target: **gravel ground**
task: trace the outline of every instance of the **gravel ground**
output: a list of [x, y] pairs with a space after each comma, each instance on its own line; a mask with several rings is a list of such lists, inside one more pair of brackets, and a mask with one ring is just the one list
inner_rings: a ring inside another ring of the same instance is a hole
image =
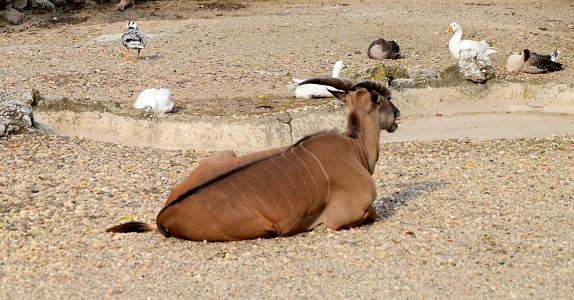
[[[114, 298], [119, 299], [167, 298], [402, 298], [574, 298], [573, 250], [574, 136], [558, 136], [536, 139], [466, 139], [384, 143], [374, 178], [378, 188], [376, 223], [350, 230], [309, 232], [292, 237], [224, 243], [204, 243], [162, 238], [159, 234], [105, 234], [106, 227], [130, 220], [152, 222], [172, 188], [211, 153], [138, 148], [31, 132], [0, 140], [0, 299]], [[300, 105], [285, 88], [293, 76], [299, 78], [330, 74], [335, 61], [343, 58], [348, 68], [343, 77], [350, 77], [375, 62], [366, 58], [366, 46], [376, 38], [398, 39], [406, 58], [385, 64], [440, 71], [455, 63], [448, 54], [448, 24], [457, 20], [465, 30], [465, 39], [486, 39], [502, 50], [491, 56], [503, 76], [506, 56], [527, 47], [541, 53], [564, 50], [559, 60], [567, 66], [565, 71], [543, 75], [518, 75], [525, 79], [555, 79], [573, 83], [574, 73], [569, 66], [574, 48], [574, 11], [568, 1], [445, 2], [418, 0], [384, 3], [354, 0], [343, 3], [331, 1], [251, 2], [243, 9], [189, 9], [194, 1], [136, 1], [137, 5], [120, 14], [110, 9], [98, 14], [97, 8], [78, 10], [76, 18], [87, 17], [84, 23], [31, 23], [5, 30], [0, 39], [0, 76], [4, 88], [20, 92], [36, 87], [41, 93], [117, 101], [129, 107], [143, 88], [170, 88], [179, 111], [186, 114], [216, 115], [232, 111], [258, 113], [256, 106], [268, 103], [277, 106]], [[139, 62], [121, 60], [125, 51], [118, 40], [127, 19], [137, 21], [150, 38]]]
[[208, 153], [137, 148], [32, 132], [0, 140], [0, 299], [58, 298], [197, 298], [492, 298], [572, 298], [574, 292], [572, 263], [574, 256], [573, 220], [574, 138], [569, 136], [528, 139], [483, 140], [479, 139], [435, 140], [381, 144], [381, 155], [374, 177], [378, 190], [376, 205], [378, 219], [376, 223], [349, 230], [309, 232], [292, 237], [224, 243], [206, 243], [164, 238], [157, 233], [135, 234], [108, 234], [104, 229], [129, 219], [152, 222], [172, 187], [182, 180]]

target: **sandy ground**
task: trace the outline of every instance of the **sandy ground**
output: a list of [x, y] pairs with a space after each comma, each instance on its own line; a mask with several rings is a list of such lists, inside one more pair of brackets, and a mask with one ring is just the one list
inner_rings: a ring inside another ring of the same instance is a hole
[[[570, 299], [574, 294], [573, 249], [574, 140], [560, 129], [573, 124], [567, 115], [527, 115], [531, 123], [551, 129], [536, 138], [491, 139], [435, 136], [436, 140], [383, 142], [380, 157], [374, 176], [378, 194], [375, 204], [378, 220], [373, 224], [349, 230], [309, 232], [292, 237], [227, 243], [204, 243], [162, 238], [159, 234], [107, 234], [105, 228], [127, 220], [152, 222], [173, 186], [182, 180], [210, 153], [130, 147], [71, 137], [61, 137], [32, 132], [0, 140], [0, 299], [52, 298], [331, 298], [473, 298]], [[421, 67], [439, 71], [454, 63], [447, 52], [449, 22], [457, 21], [467, 28], [465, 37], [485, 38], [502, 50], [492, 56], [501, 72], [508, 53], [527, 47], [542, 53], [562, 49], [561, 61], [568, 67], [562, 73], [518, 76], [522, 78], [572, 80], [571, 62], [574, 12], [569, 1], [442, 2], [424, 1], [362, 2], [255, 2], [240, 10], [189, 9], [187, 1], [144, 1], [122, 13], [111, 11], [113, 3], [100, 13], [78, 11], [78, 17], [89, 16], [84, 23], [43, 26], [50, 22], [38, 20], [22, 26], [9, 28], [0, 37], [0, 71], [5, 89], [25, 90], [35, 86], [43, 93], [115, 101], [130, 105], [143, 87], [167, 87], [174, 91], [174, 101], [183, 111], [201, 114], [216, 114], [239, 109], [252, 114], [261, 103], [299, 104], [285, 89], [292, 76], [300, 78], [329, 74], [334, 61], [343, 58], [351, 75], [373, 64], [364, 54], [369, 42], [379, 37], [398, 39], [406, 58], [388, 63], [410, 68]], [[124, 51], [117, 40], [127, 19], [134, 19], [150, 36], [149, 45], [139, 62], [121, 60]], [[439, 132], [421, 118], [405, 116], [404, 124], [394, 135]], [[479, 115], [458, 116], [455, 132], [472, 132], [472, 119], [490, 123]]]
[[[89, 97], [96, 100], [115, 100], [129, 107], [144, 88], [170, 88], [178, 113], [208, 115], [226, 114], [231, 112], [254, 113], [267, 112], [261, 105], [270, 105], [276, 108], [289, 108], [307, 104], [321, 104], [321, 100], [305, 101], [297, 99], [286, 88], [293, 77], [304, 78], [330, 75], [335, 61], [343, 60], [347, 67], [341, 77], [348, 78], [377, 63], [367, 57], [366, 50], [371, 41], [379, 38], [397, 39], [405, 58], [383, 63], [412, 69], [421, 68], [439, 72], [456, 63], [447, 50], [452, 33], [445, 32], [452, 21], [462, 24], [465, 39], [484, 39], [501, 50], [491, 56], [497, 71], [506, 77], [505, 64], [507, 56], [524, 48], [540, 53], [549, 53], [559, 48], [563, 54], [557, 59], [567, 67], [565, 71], [541, 75], [518, 75], [519, 78], [574, 82], [574, 72], [569, 68], [574, 50], [574, 9], [569, 1], [444, 2], [440, 1], [354, 1], [249, 2], [242, 6], [223, 2], [204, 4], [191, 1], [136, 1], [136, 5], [122, 13], [113, 10], [114, 3], [95, 6], [88, 5], [72, 14], [35, 16], [25, 25], [8, 27], [0, 40], [0, 77], [5, 89], [22, 90], [35, 87], [44, 95], [57, 94], [68, 97]], [[148, 46], [142, 52], [142, 59], [136, 62], [121, 60], [126, 53], [119, 39], [127, 20], [135, 20], [148, 36]]]

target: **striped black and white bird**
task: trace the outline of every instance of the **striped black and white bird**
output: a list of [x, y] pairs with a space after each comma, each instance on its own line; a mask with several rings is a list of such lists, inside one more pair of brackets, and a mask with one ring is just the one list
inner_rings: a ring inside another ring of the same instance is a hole
[[510, 56], [507, 60], [507, 70], [510, 72], [539, 73], [558, 71], [563, 69], [562, 64], [555, 61], [561, 51], [557, 50], [553, 53], [549, 55], [542, 55], [535, 53], [530, 52], [528, 49], [524, 49], [521, 54], [514, 54]]
[[367, 53], [369, 58], [374, 59], [395, 59], [400, 58], [401, 53], [400, 52], [400, 48], [395, 39], [393, 40], [387, 41], [381, 38], [372, 42], [369, 47]]
[[137, 24], [133, 21], [129, 21], [123, 34], [121, 38], [123, 44], [127, 49], [127, 56], [123, 59], [129, 59], [129, 49], [137, 49], [138, 53], [136, 59], [139, 59], [139, 55], [141, 50], [146, 46], [146, 41], [147, 39], [145, 33], [140, 29], [139, 29]]

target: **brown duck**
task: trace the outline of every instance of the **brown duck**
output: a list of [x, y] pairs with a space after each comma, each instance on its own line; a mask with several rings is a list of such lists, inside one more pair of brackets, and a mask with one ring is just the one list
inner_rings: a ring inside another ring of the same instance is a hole
[[562, 64], [555, 62], [556, 59], [560, 53], [559, 49], [553, 53], [549, 55], [542, 55], [535, 53], [530, 52], [528, 49], [524, 49], [520, 54], [515, 54], [510, 56], [507, 60], [507, 70], [510, 72], [539, 73], [552, 72], [556, 71], [563, 70]]

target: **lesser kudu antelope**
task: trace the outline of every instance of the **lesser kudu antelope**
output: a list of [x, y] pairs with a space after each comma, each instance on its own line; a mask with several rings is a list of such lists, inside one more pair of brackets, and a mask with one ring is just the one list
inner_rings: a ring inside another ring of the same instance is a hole
[[376, 214], [372, 204], [376, 196], [376, 190], [372, 175], [379, 156], [380, 130], [394, 132], [397, 128], [396, 120], [400, 118], [400, 112], [390, 101], [392, 92], [379, 81], [366, 81], [356, 82], [328, 77], [308, 79], [301, 84], [309, 83], [326, 85], [339, 91], [333, 90], [333, 95], [347, 103], [349, 110], [346, 129], [343, 134], [332, 132], [323, 132], [306, 137], [291, 146], [268, 150], [237, 157], [233, 151], [224, 151], [211, 156], [203, 162], [181, 183], [174, 188], [156, 219], [157, 226], [139, 222], [131, 222], [108, 228], [107, 232], [141, 232], [157, 230], [166, 237], [175, 237], [192, 240], [222, 241], [239, 240], [292, 235], [319, 227], [335, 230], [353, 227], [376, 220]]

